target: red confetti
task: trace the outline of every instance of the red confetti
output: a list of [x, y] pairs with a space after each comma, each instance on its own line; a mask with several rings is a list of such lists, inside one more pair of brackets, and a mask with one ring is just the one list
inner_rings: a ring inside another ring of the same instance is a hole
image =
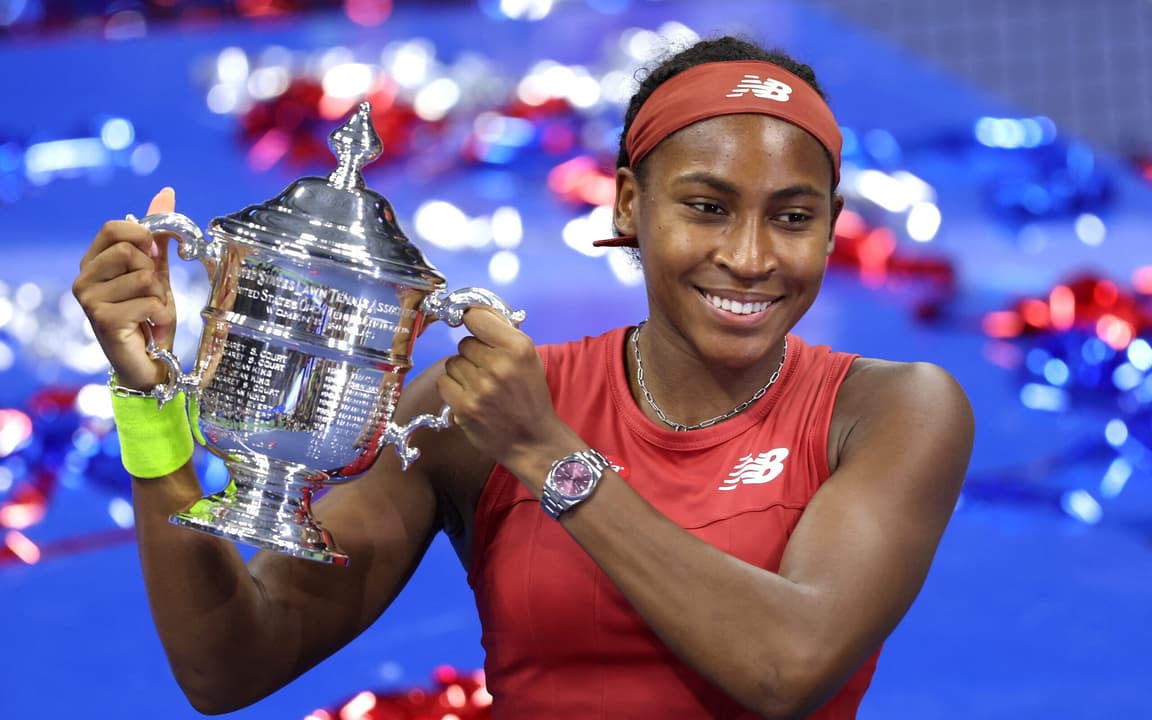
[[1025, 298], [1018, 301], [1012, 309], [992, 312], [985, 315], [982, 322], [984, 332], [992, 338], [1011, 338], [1024, 335], [1048, 333], [1063, 333], [1075, 329], [1088, 330], [1115, 350], [1125, 350], [1134, 339], [1152, 328], [1152, 310], [1133, 293], [1123, 291], [1111, 280], [1091, 275], [1083, 275], [1054, 287], [1045, 298]]
[[482, 671], [468, 672], [448, 666], [440, 666], [433, 673], [434, 688], [430, 689], [414, 687], [385, 692], [361, 691], [337, 706], [313, 711], [305, 720], [416, 720], [488, 720], [491, 716], [492, 696], [487, 692]]
[[841, 213], [835, 231], [835, 245], [829, 260], [830, 266], [851, 268], [858, 271], [863, 282], [872, 288], [882, 286], [892, 275], [925, 280], [948, 294], [954, 290], [955, 272], [952, 263], [946, 259], [907, 253], [897, 243], [892, 231], [884, 227], [871, 228], [859, 214], [846, 210]]
[[549, 172], [547, 183], [550, 190], [567, 202], [595, 206], [611, 206], [616, 198], [615, 175], [602, 170], [594, 159], [586, 155], [581, 155], [558, 165]]

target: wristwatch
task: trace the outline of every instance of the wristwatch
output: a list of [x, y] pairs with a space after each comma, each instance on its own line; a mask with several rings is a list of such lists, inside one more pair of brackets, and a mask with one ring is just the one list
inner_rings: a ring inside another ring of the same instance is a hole
[[541, 506], [544, 512], [555, 519], [567, 510], [588, 498], [594, 490], [604, 470], [610, 467], [610, 463], [596, 450], [589, 449], [572, 453], [554, 462], [545, 480], [541, 500]]

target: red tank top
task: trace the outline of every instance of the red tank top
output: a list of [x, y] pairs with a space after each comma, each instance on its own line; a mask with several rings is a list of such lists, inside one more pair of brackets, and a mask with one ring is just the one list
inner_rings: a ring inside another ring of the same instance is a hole
[[[486, 677], [495, 718], [678, 718], [755, 718], [680, 660], [655, 635], [608, 578], [512, 474], [498, 465], [489, 477], [478, 506], [468, 580], [474, 591], [482, 627]], [[556, 411], [593, 447], [602, 452], [641, 496], [685, 529], [726, 552], [767, 570], [777, 571], [789, 537], [806, 505], [828, 475], [827, 438], [835, 395], [854, 356], [807, 344], [790, 334], [786, 362], [775, 388], [747, 411], [711, 428], [679, 433], [651, 422], [633, 402], [623, 361], [628, 330], [623, 328], [581, 342], [540, 347]], [[853, 718], [877, 664], [878, 650], [813, 718], [836, 720]]]

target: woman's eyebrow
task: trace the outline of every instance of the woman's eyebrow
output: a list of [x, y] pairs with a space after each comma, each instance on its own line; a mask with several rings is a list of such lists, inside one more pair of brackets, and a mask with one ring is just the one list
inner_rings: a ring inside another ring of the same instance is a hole
[[711, 173], [697, 171], [688, 173], [674, 178], [673, 182], [678, 185], [683, 184], [693, 184], [695, 183], [707, 185], [717, 191], [724, 193], [733, 194], [737, 193], [737, 189], [735, 185]]
[[772, 197], [779, 200], [806, 197], [817, 199], [822, 199], [827, 196], [826, 192], [813, 185], [803, 183], [775, 190], [771, 195]]

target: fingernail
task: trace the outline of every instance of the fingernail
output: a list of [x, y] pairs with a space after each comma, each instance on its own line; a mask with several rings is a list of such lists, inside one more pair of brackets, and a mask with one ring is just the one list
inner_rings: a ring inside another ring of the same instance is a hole
[[150, 256], [154, 258], [158, 257], [159, 253], [159, 249], [157, 243], [153, 240], [149, 252]]

